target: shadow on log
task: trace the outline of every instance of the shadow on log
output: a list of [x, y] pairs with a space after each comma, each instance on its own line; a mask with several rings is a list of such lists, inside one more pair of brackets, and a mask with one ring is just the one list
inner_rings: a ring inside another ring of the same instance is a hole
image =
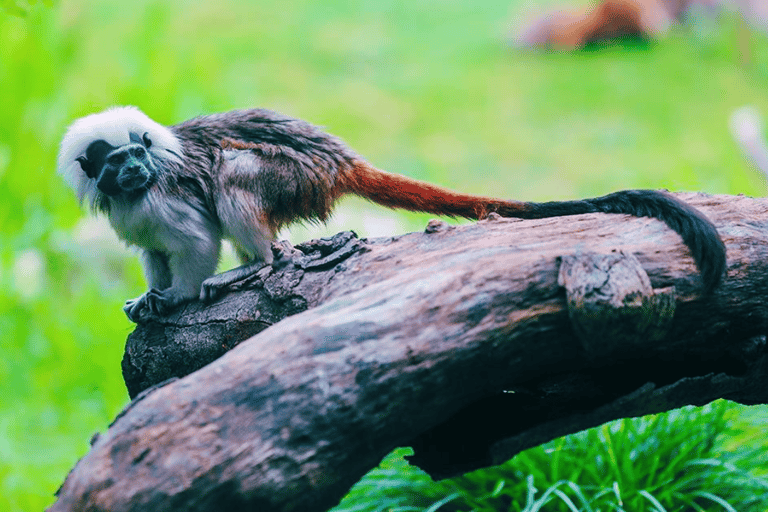
[[635, 416], [726, 398], [746, 404], [768, 403], [768, 352], [764, 335], [768, 326], [768, 200], [687, 194], [679, 196], [702, 210], [715, 222], [728, 249], [728, 275], [713, 295], [701, 296], [697, 269], [677, 235], [656, 219], [597, 214], [528, 221], [495, 218], [458, 228], [433, 220], [424, 232], [363, 242], [350, 234], [295, 247], [278, 245], [276, 263], [213, 305], [190, 304], [162, 322], [139, 325], [128, 341], [123, 367], [128, 389], [137, 396], [69, 474], [51, 510], [323, 510], [335, 505], [352, 484], [396, 446], [414, 446], [412, 461], [437, 479], [502, 462], [525, 448], [617, 418]]

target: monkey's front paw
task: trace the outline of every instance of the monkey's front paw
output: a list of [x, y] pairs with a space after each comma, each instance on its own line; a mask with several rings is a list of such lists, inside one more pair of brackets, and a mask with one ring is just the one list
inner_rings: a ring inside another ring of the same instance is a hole
[[151, 319], [153, 314], [150, 297], [152, 293], [158, 293], [157, 290], [152, 289], [141, 296], [137, 298], [126, 301], [123, 309], [129, 319], [133, 322], [138, 324]]
[[135, 323], [140, 323], [155, 319], [164, 316], [180, 303], [181, 301], [170, 295], [156, 289], [151, 289], [138, 298], [126, 301], [123, 309], [129, 319]]
[[225, 273], [215, 275], [207, 279], [202, 283], [200, 296], [200, 300], [207, 303], [215, 301], [226, 293], [226, 288], [232, 284], [232, 279], [227, 279]]

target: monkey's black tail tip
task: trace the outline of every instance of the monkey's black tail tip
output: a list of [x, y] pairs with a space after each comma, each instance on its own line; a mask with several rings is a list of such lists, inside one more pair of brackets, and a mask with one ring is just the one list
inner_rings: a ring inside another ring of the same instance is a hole
[[622, 213], [636, 216], [653, 217], [661, 220], [680, 235], [690, 250], [700, 272], [705, 293], [711, 293], [720, 283], [726, 270], [726, 248], [713, 223], [697, 209], [665, 192], [653, 190], [628, 190], [614, 193], [598, 198], [585, 200], [595, 207], [597, 211], [608, 213]]

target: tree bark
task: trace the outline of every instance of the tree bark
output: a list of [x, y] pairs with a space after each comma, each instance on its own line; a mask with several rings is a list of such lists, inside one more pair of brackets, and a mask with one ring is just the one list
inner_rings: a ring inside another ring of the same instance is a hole
[[[127, 407], [68, 476], [51, 510], [323, 510], [337, 503], [350, 486], [395, 446], [414, 446], [412, 461], [438, 478], [502, 462], [525, 448], [617, 418], [653, 413], [725, 397], [745, 404], [768, 403], [768, 350], [765, 339], [768, 311], [763, 298], [768, 288], [768, 201], [740, 196], [680, 195], [714, 220], [728, 249], [728, 275], [712, 295], [701, 296], [698, 273], [679, 236], [654, 219], [596, 214], [528, 221], [495, 218], [458, 228], [432, 221], [425, 232], [365, 242], [344, 234], [314, 245], [280, 248], [276, 266], [264, 269], [259, 276], [208, 308], [194, 303], [160, 323], [140, 325], [127, 344], [123, 371], [132, 394], [153, 385]], [[612, 290], [606, 302], [590, 303], [590, 289]], [[188, 376], [162, 384], [167, 377], [180, 377], [220, 355], [222, 347], [238, 346]], [[274, 323], [243, 343], [239, 341]], [[184, 362], [185, 350], [196, 353]]]

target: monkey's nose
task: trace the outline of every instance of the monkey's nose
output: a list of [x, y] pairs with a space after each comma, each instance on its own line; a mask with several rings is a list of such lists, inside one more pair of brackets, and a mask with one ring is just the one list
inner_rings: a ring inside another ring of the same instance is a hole
[[145, 187], [148, 183], [150, 179], [149, 173], [140, 165], [129, 165], [124, 167], [117, 180], [122, 189], [128, 191], [139, 189]]

